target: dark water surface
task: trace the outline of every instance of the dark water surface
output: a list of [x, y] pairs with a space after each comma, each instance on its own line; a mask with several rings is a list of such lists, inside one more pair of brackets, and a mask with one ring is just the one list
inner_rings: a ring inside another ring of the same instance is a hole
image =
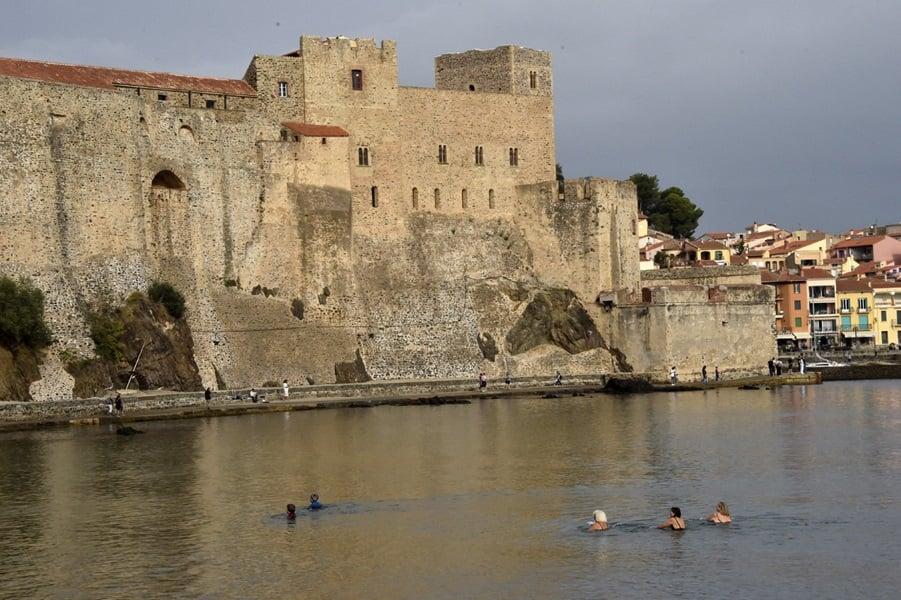
[[[141, 424], [146, 434], [127, 439], [98, 427], [0, 435], [0, 598], [897, 598], [901, 584], [901, 381], [839, 383], [765, 391], [730, 390], [625, 397], [489, 400], [467, 406], [397, 407], [320, 411]], [[301, 505], [314, 490], [332, 507], [317, 513], [301, 512], [293, 525], [276, 516], [289, 500]], [[673, 504], [682, 507], [689, 530], [680, 534], [654, 530]], [[717, 527], [700, 522], [721, 498], [730, 504], [736, 523]], [[584, 525], [598, 507], [618, 526], [604, 534], [585, 534]]]

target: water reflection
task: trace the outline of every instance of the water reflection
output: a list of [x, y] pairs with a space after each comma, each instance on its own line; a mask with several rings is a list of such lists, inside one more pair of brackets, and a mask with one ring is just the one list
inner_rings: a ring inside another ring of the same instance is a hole
[[[643, 396], [482, 401], [474, 405], [325, 411], [146, 424], [146, 434], [128, 439], [98, 428], [0, 436], [0, 596], [19, 597], [492, 597], [597, 596], [689, 597], [734, 595], [796, 597], [835, 596], [841, 591], [875, 597], [899, 582], [893, 565], [901, 548], [893, 531], [898, 522], [900, 396], [896, 386], [869, 382], [757, 391], [724, 390]], [[333, 507], [317, 513], [300, 512], [294, 525], [273, 517], [289, 500], [302, 507], [314, 491]], [[735, 525], [718, 528], [700, 521], [721, 498], [734, 507]], [[655, 530], [672, 504], [682, 506], [689, 530], [684, 535]], [[595, 508], [602, 508], [616, 527], [601, 536], [582, 531]]]

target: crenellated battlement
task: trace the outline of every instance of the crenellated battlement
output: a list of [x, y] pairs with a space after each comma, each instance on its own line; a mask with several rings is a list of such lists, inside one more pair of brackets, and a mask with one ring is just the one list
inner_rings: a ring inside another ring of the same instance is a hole
[[301, 35], [298, 53], [301, 57], [315, 58], [328, 54], [337, 54], [344, 57], [354, 56], [358, 58], [365, 57], [369, 59], [376, 58], [385, 61], [396, 61], [396, 42], [392, 40], [383, 40], [377, 43], [374, 38], [351, 38], [342, 36], [330, 37], [325, 37], [306, 35]]

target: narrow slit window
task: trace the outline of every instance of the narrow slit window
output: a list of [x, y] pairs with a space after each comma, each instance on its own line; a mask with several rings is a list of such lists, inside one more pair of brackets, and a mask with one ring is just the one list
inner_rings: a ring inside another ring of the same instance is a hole
[[169, 99], [168, 98], [167, 94], [159, 93], [157, 97], [158, 101], [166, 101]]
[[419, 208], [418, 188], [414, 187], [413, 189], [412, 187], [412, 206], [414, 210]]
[[205, 103], [207, 109], [214, 109], [216, 106], [216, 102], [215, 100], [211, 100], [207, 99]]
[[490, 189], [488, 195], [488, 199], [489, 209], [494, 209], [495, 207], [495, 193], [493, 189]]
[[483, 148], [482, 146], [475, 146], [475, 163], [478, 167], [484, 165], [484, 161]]
[[461, 206], [463, 209], [467, 209], [468, 205], [468, 194], [467, 189], [463, 188], [461, 192]]
[[358, 166], [369, 166], [370, 164], [369, 152], [367, 147], [358, 147]]
[[285, 81], [278, 81], [278, 96], [283, 98], [288, 97], [288, 83]]
[[376, 186], [372, 186], [371, 189], [371, 201], [372, 207], [378, 207], [378, 187]]
[[435, 209], [440, 209], [441, 207], [441, 198], [440, 189], [435, 187], [434, 192], [434, 205]]
[[447, 164], [447, 149], [446, 145], [438, 145], [438, 164]]
[[363, 74], [362, 70], [358, 69], [353, 69], [351, 72], [352, 89], [358, 91], [363, 90]]
[[509, 158], [510, 166], [518, 166], [518, 148], [509, 148]]
[[530, 88], [532, 89], [536, 89], [537, 87], [537, 73], [534, 71], [530, 71], [529, 76]]

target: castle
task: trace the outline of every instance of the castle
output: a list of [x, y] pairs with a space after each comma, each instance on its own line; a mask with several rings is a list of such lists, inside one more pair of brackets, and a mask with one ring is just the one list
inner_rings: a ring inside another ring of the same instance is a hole
[[119, 301], [157, 279], [171, 282], [186, 295], [195, 362], [205, 385], [232, 387], [275, 381], [470, 377], [482, 370], [492, 376], [663, 370], [673, 363], [689, 370], [716, 363], [740, 370], [758, 368], [772, 352], [772, 293], [746, 273], [688, 282], [676, 276], [642, 284], [638, 270], [636, 196], [632, 183], [599, 179], [556, 182], [551, 59], [549, 53], [510, 45], [437, 57], [434, 89], [398, 86], [396, 45], [390, 41], [302, 36], [298, 49], [280, 56], [255, 56], [242, 79], [229, 80], [0, 58], [0, 273], [29, 276], [47, 295], [47, 313], [57, 341], [31, 391], [37, 399], [71, 395], [72, 379], [59, 355], [93, 355], [83, 308], [101, 299]]

